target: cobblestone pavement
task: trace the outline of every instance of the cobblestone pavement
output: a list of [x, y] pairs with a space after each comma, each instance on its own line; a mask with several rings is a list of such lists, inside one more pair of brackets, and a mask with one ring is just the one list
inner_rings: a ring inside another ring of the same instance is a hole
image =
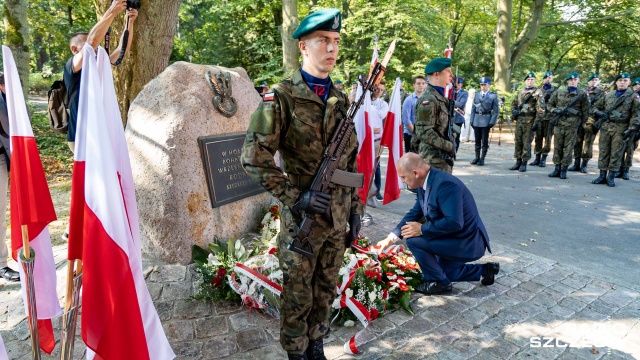
[[[328, 359], [563, 359], [640, 359], [640, 293], [594, 277], [574, 268], [518, 250], [495, 245], [494, 254], [479, 261], [500, 261], [501, 268], [494, 285], [487, 287], [474, 283], [454, 283], [454, 295], [429, 297], [413, 294], [414, 317], [403, 311], [396, 311], [373, 321], [360, 338], [362, 354], [356, 357], [344, 354], [343, 345], [360, 327], [336, 327], [324, 344]], [[185, 302], [196, 287], [191, 266], [145, 263], [147, 284], [166, 332], [179, 359], [285, 359], [286, 355], [278, 343], [279, 321], [257, 311], [252, 311], [232, 303]], [[0, 331], [11, 359], [31, 359], [28, 332], [18, 284], [0, 283]], [[375, 221], [363, 231], [373, 239], [383, 238], [400, 218], [396, 215], [371, 209]], [[60, 245], [55, 250], [58, 267], [59, 294], [63, 294], [66, 249]], [[76, 359], [83, 358], [83, 345], [79, 336], [76, 342]], [[43, 359], [59, 358], [59, 342], [52, 356], [43, 356]], [[57, 318], [53, 326], [59, 329]]]

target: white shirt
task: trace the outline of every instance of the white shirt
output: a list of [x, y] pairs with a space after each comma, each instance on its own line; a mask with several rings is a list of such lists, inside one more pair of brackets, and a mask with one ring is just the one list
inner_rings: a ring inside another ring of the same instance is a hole
[[[423, 195], [425, 195], [429, 176], [430, 175], [430, 171], [428, 172], [422, 187], [423, 189]], [[392, 240], [394, 242], [400, 239], [400, 238], [396, 236], [392, 231], [389, 235], [389, 236]], [[424, 199], [425, 202], [428, 199]]]
[[382, 99], [382, 96], [371, 102], [373, 112], [369, 116], [369, 124], [372, 129], [380, 129], [381, 131], [377, 134], [374, 133], [374, 141], [382, 138], [383, 119], [386, 117], [389, 110], [389, 106], [387, 102]]

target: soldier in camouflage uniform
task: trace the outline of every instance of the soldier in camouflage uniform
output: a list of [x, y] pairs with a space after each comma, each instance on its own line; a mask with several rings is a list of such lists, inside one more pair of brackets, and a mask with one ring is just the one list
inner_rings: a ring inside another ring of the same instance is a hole
[[[630, 180], [629, 171], [632, 165], [633, 155], [635, 151], [638, 147], [637, 130], [627, 133], [628, 138], [627, 142], [626, 147], [623, 154], [622, 165], [619, 174], [615, 177], [619, 177], [625, 180]], [[640, 76], [633, 81], [631, 85], [633, 90], [636, 94], [635, 97], [637, 102], [640, 102]]]
[[[253, 114], [244, 144], [241, 161], [246, 173], [282, 203], [282, 219], [278, 242], [278, 255], [283, 276], [280, 314], [281, 324], [280, 341], [290, 359], [324, 359], [323, 340], [329, 333], [329, 317], [332, 303], [336, 296], [336, 282], [346, 246], [353, 242], [360, 229], [360, 220], [363, 210], [355, 185], [337, 184], [327, 193], [308, 190], [323, 158], [323, 152], [339, 122], [347, 115], [348, 99], [332, 85], [329, 73], [334, 67], [339, 50], [341, 15], [338, 9], [326, 9], [311, 14], [301, 22], [293, 37], [298, 40], [304, 64], [288, 78], [275, 85], [265, 96], [263, 102]], [[287, 248], [296, 234], [306, 211], [316, 213], [311, 233], [313, 256], [309, 258]], [[347, 175], [357, 173], [356, 160], [358, 145], [356, 134], [354, 132], [347, 147], [339, 160], [338, 169]], [[284, 173], [273, 159], [278, 150], [283, 160]], [[347, 235], [347, 224], [350, 229]]]
[[599, 151], [598, 166], [600, 170], [600, 176], [591, 182], [594, 184], [606, 184], [611, 187], [615, 186], [614, 179], [622, 163], [622, 159], [621, 152], [624, 138], [630, 138], [633, 132], [637, 130], [639, 125], [640, 109], [640, 101], [637, 101], [635, 92], [628, 87], [631, 81], [629, 73], [622, 73], [616, 77], [616, 89], [608, 92], [593, 105], [592, 114], [599, 120], [603, 120], [600, 131], [599, 144]]
[[586, 92], [577, 88], [580, 79], [578, 73], [573, 72], [567, 78], [567, 88], [558, 89], [552, 96], [547, 106], [551, 114], [551, 125], [554, 131], [554, 150], [553, 161], [555, 168], [553, 172], [549, 174], [549, 177], [558, 177], [566, 180], [568, 167], [571, 162], [573, 152], [577, 136], [577, 132], [587, 121], [589, 114], [589, 100]]
[[[578, 136], [574, 150], [575, 162], [573, 166], [568, 169], [570, 171], [579, 171], [583, 173], [587, 173], [587, 166], [589, 161], [593, 155], [593, 144], [598, 131], [599, 130], [594, 128], [595, 119], [593, 116], [589, 116], [586, 124], [582, 127], [583, 131], [578, 130]], [[599, 87], [600, 79], [598, 74], [592, 74], [588, 80], [588, 87], [586, 90], [589, 97], [590, 107], [590, 113], [593, 106], [604, 94], [604, 91]]]
[[[535, 159], [528, 165], [535, 166], [546, 167], [546, 160], [549, 153], [553, 135], [553, 126], [550, 126], [549, 122], [551, 118], [549, 111], [545, 108], [545, 114], [537, 131], [535, 131], [534, 147], [534, 151], [536, 155]], [[541, 89], [544, 96], [545, 106], [548, 102], [551, 96], [556, 92], [558, 88], [552, 84], [554, 77], [552, 71], [548, 71], [544, 74], [542, 87]]]
[[425, 73], [428, 77], [428, 85], [423, 94], [416, 103], [416, 117], [414, 128], [415, 135], [412, 139], [412, 146], [418, 149], [418, 154], [431, 166], [451, 174], [453, 163], [455, 159], [455, 143], [447, 138], [449, 119], [449, 99], [444, 96], [444, 89], [452, 80], [453, 75], [451, 71], [451, 58], [437, 58], [426, 64]]
[[541, 125], [542, 119], [545, 113], [545, 109], [544, 95], [542, 91], [535, 87], [535, 74], [531, 71], [525, 78], [525, 88], [519, 92], [512, 102], [512, 115], [515, 120], [517, 117], [515, 141], [515, 151], [514, 155], [516, 162], [509, 170], [518, 170], [521, 172], [526, 172], [527, 162], [531, 157], [531, 152], [532, 132], [538, 131]]

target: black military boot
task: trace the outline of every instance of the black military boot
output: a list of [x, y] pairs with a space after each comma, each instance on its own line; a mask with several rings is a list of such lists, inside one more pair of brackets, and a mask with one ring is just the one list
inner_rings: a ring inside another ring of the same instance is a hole
[[518, 170], [520, 171], [518, 172], [526, 172], [527, 165], [526, 161], [523, 161]]
[[574, 164], [570, 167], [569, 166], [568, 171], [580, 171], [580, 158], [575, 158]]
[[622, 178], [623, 174], [623, 169], [625, 169], [621, 166], [618, 172], [616, 173], [615, 178]]
[[487, 150], [482, 149], [482, 154], [480, 158], [480, 159], [477, 164], [479, 166], [483, 166], [485, 162], [485, 159], [487, 151]]
[[310, 340], [309, 343], [308, 347], [306, 351], [306, 355], [309, 360], [327, 360], [327, 359], [324, 354], [323, 347], [323, 338], [316, 340]]
[[518, 158], [513, 166], [508, 169], [511, 170], [519, 170], [519, 169], [522, 164], [522, 159]]
[[470, 164], [474, 165], [478, 164], [480, 156], [480, 150], [475, 150], [475, 155], [476, 155], [474, 160], [471, 161]]
[[306, 353], [304, 354], [293, 354], [288, 352], [287, 354], [288, 356], [288, 360], [307, 360], [309, 359]]
[[555, 167], [554, 171], [547, 176], [549, 177], [560, 177], [561, 165], [557, 164]]
[[560, 175], [560, 179], [566, 179], [567, 177], [568, 166], [561, 166]]
[[618, 172], [613, 171], [609, 171], [609, 172], [606, 179], [607, 186], [611, 187], [615, 187], [615, 183], [614, 178], [616, 177], [617, 173]]
[[541, 156], [541, 154], [536, 154], [535, 159], [535, 160], [528, 164], [531, 166], [536, 166], [540, 164]]
[[587, 173], [587, 166], [589, 159], [582, 159], [582, 163], [580, 168], [580, 172], [583, 173]]
[[607, 171], [605, 170], [600, 170], [600, 174], [598, 178], [597, 178], [590, 183], [594, 184], [604, 184], [606, 183], [607, 175]]
[[540, 161], [539, 167], [546, 167], [546, 161], [547, 155], [542, 155], [542, 157]]
[[627, 180], [631, 179], [630, 178], [629, 173], [630, 168], [628, 167], [623, 167], [623, 172], [622, 170], [623, 176], [622, 174], [622, 179]]

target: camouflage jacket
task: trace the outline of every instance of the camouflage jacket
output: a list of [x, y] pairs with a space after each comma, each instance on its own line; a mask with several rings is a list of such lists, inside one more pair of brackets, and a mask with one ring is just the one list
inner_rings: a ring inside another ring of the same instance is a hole
[[[517, 121], [522, 121], [527, 124], [536, 124], [543, 120], [545, 109], [544, 94], [541, 89], [537, 88], [533, 90], [533, 94], [529, 97], [527, 95], [530, 91], [521, 90], [512, 102], [512, 109], [519, 109], [520, 107], [521, 114]], [[527, 97], [527, 103], [520, 106]]]
[[[303, 80], [300, 70], [295, 70], [290, 77], [275, 85], [265, 96], [263, 101], [252, 115], [241, 158], [242, 164], [248, 175], [288, 207], [292, 208], [303, 190], [309, 186], [323, 159], [323, 152], [338, 122], [346, 116], [348, 104], [347, 98], [332, 85], [326, 106], [322, 101], [308, 86]], [[331, 212], [335, 228], [345, 228], [350, 214], [364, 214], [363, 206], [359, 199], [357, 189], [336, 185], [332, 191]], [[357, 172], [356, 160], [358, 145], [357, 137], [354, 131], [344, 153], [339, 160], [338, 169], [350, 172]], [[283, 160], [284, 174], [273, 158], [278, 150]], [[292, 176], [302, 180], [296, 181], [301, 185], [293, 185]]]
[[428, 86], [423, 94], [417, 101], [415, 111], [416, 117], [414, 127], [414, 131], [415, 135], [412, 140], [412, 145], [417, 146], [418, 154], [423, 158], [428, 161], [432, 159], [441, 159], [442, 155], [452, 150], [455, 145], [447, 139], [448, 124], [449, 118], [448, 112], [449, 100], [443, 96], [435, 89], [431, 86]]
[[547, 90], [545, 90], [541, 87], [540, 89], [542, 92], [544, 96], [544, 102], [543, 108], [545, 109], [545, 113], [543, 119], [543, 120], [547, 121], [551, 120], [552, 116], [551, 111], [550, 113], [550, 108], [547, 107], [548, 103], [553, 95], [557, 93], [559, 88], [553, 85], [551, 85], [551, 87]]
[[[609, 120], [604, 122], [602, 126], [613, 126], [625, 128], [637, 129], [640, 115], [640, 101], [636, 93], [632, 89], [628, 89], [625, 93], [621, 95], [627, 98], [609, 115]], [[616, 89], [608, 92], [597, 101], [593, 105], [591, 110], [592, 114], [597, 110], [606, 111], [612, 107], [619, 99], [616, 95]]]
[[552, 114], [550, 118], [554, 118], [553, 110], [558, 109], [563, 110], [577, 95], [582, 97], [574, 103], [571, 108], [579, 113], [575, 114], [567, 113], [567, 115], [560, 118], [557, 126], [564, 126], [574, 128], [587, 122], [589, 115], [589, 100], [587, 95], [584, 90], [578, 89], [574, 92], [570, 93], [567, 88], [560, 88], [552, 95], [547, 107], [547, 111]]

